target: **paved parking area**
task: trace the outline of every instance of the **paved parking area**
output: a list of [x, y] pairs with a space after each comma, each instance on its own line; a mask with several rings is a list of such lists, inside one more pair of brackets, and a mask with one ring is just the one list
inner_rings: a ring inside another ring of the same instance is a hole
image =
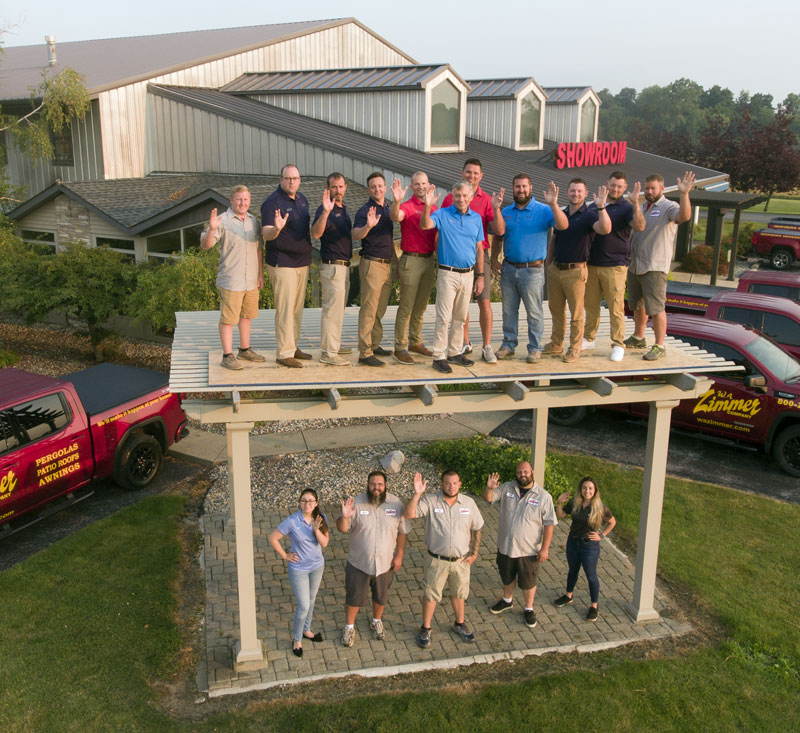
[[[533, 630], [523, 624], [520, 592], [515, 593], [515, 608], [495, 617], [488, 610], [502, 591], [494, 560], [498, 509], [479, 502], [485, 521], [481, 556], [472, 568], [471, 595], [467, 603], [467, 619], [477, 635], [474, 644], [463, 643], [448, 630], [454, 618], [447, 598], [438, 606], [434, 620], [431, 647], [419, 650], [415, 639], [420, 623], [422, 575], [427, 556], [423, 540], [423, 520], [414, 520], [402, 569], [395, 577], [384, 619], [387, 636], [383, 642], [370, 637], [368, 609], [362, 609], [356, 623], [357, 640], [351, 649], [340, 644], [344, 615], [344, 576], [349, 538], [334, 529], [326, 554], [326, 567], [316, 605], [313, 630], [323, 633], [324, 643], [304, 642], [304, 656], [300, 660], [291, 653], [291, 629], [295, 604], [285, 567], [266, 540], [284, 517], [276, 512], [255, 512], [254, 525], [258, 634], [264, 645], [269, 666], [261, 670], [237, 673], [232, 669], [238, 628], [234, 533], [224, 514], [205, 517], [204, 566], [206, 589], [206, 653], [200, 671], [211, 697], [352, 674], [386, 676], [553, 652], [592, 651], [638, 641], [686, 633], [691, 628], [674, 617], [669, 598], [657, 592], [656, 609], [663, 615], [659, 621], [643, 625], [634, 624], [623, 609], [633, 594], [634, 566], [607, 540], [598, 569], [601, 583], [600, 617], [596, 623], [587, 622], [588, 589], [584, 576], [578, 582], [574, 604], [557, 610], [551, 602], [563, 593], [567, 569], [564, 548], [569, 523], [556, 527], [550, 560], [541, 569], [535, 607], [538, 624]], [[328, 517], [337, 517], [339, 507], [323, 508]]]

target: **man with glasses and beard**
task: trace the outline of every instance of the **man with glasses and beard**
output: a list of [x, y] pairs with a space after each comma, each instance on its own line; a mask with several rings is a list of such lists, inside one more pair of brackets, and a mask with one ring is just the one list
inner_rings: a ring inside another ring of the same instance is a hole
[[367, 491], [355, 498], [349, 497], [342, 503], [342, 513], [336, 522], [337, 529], [343, 533], [351, 532], [345, 579], [346, 593], [346, 622], [342, 636], [342, 645], [352, 648], [355, 638], [355, 621], [360, 607], [366, 604], [371, 591], [373, 615], [370, 627], [375, 639], [381, 640], [386, 637], [382, 617], [394, 573], [401, 568], [409, 529], [408, 523], [403, 516], [403, 504], [400, 498], [386, 491], [386, 474], [381, 471], [372, 471], [368, 476]]
[[[544, 263], [547, 253], [547, 234], [551, 227], [562, 230], [568, 227], [567, 217], [558, 205], [559, 189], [552, 180], [544, 194], [545, 205], [532, 199], [532, 184], [529, 175], [520, 173], [514, 177], [512, 185], [514, 203], [501, 211], [505, 226], [505, 236], [494, 236], [491, 260], [492, 271], [501, 276], [503, 327], [503, 342], [496, 354], [498, 359], [511, 359], [518, 343], [517, 337], [520, 300], [525, 306], [528, 324], [527, 363], [534, 363], [541, 360], [541, 340], [544, 325], [542, 308], [544, 281]], [[499, 256], [504, 249], [504, 262], [500, 265]]]
[[557, 520], [551, 495], [535, 482], [533, 468], [529, 462], [521, 462], [516, 467], [516, 481], [510, 481], [500, 484], [500, 477], [498, 472], [490, 474], [482, 497], [491, 504], [500, 503], [498, 538], [497, 564], [503, 586], [503, 597], [490, 607], [491, 614], [499, 614], [513, 607], [513, 592], [518, 583], [523, 595], [524, 604], [523, 615], [525, 623], [529, 628], [534, 628], [537, 623], [533, 608], [540, 565], [548, 559], [550, 545]]

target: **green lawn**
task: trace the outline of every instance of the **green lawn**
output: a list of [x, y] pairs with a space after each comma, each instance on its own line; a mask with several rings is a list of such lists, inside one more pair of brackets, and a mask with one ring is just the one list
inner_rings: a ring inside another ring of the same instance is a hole
[[[0, 728], [11, 731], [118, 730], [406, 730], [487, 730], [756, 731], [797, 731], [800, 727], [800, 625], [797, 621], [800, 507], [713, 486], [669, 479], [666, 489], [659, 573], [695, 593], [699, 604], [723, 624], [728, 639], [684, 656], [644, 661], [626, 659], [619, 651], [582, 656], [583, 670], [467, 690], [469, 694], [420, 693], [348, 700], [326, 705], [296, 705], [277, 703], [263, 706], [242, 700], [234, 712], [214, 715], [201, 722], [174, 720], [158, 706], [152, 684], [176, 668], [181, 640], [172, 620], [176, 604], [172, 589], [181, 551], [176, 536], [184, 499], [174, 496], [152, 497], [72, 536], [0, 575], [0, 606], [3, 620], [0, 665]], [[619, 522], [617, 532], [629, 540], [636, 539], [642, 473], [579, 455], [564, 461], [570, 482], [587, 473], [594, 476]]]
[[[800, 214], [800, 197], [773, 197], [770, 201], [767, 213], [775, 215], [784, 214]], [[763, 203], [746, 210], [748, 212], [764, 212], [765, 203]]]

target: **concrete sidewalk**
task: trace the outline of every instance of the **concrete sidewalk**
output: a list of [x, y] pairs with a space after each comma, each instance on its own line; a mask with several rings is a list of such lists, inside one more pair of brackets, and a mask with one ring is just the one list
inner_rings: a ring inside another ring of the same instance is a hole
[[[393, 443], [420, 442], [467, 437], [477, 434], [488, 434], [516, 412], [514, 411], [460, 413], [451, 417], [426, 420], [385, 422], [357, 425], [310, 429], [262, 435], [250, 435], [250, 449], [252, 458], [326, 449], [335, 449]], [[193, 429], [188, 437], [173, 445], [168, 452], [171, 456], [187, 462], [210, 466], [226, 461], [226, 435]]]

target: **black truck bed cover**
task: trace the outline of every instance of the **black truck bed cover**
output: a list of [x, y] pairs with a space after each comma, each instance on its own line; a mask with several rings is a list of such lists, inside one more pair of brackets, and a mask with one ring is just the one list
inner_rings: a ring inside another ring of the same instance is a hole
[[141, 398], [150, 393], [168, 386], [169, 379], [167, 374], [135, 367], [108, 363], [104, 363], [60, 377], [74, 385], [88, 415], [92, 416], [106, 411], [130, 401]]

